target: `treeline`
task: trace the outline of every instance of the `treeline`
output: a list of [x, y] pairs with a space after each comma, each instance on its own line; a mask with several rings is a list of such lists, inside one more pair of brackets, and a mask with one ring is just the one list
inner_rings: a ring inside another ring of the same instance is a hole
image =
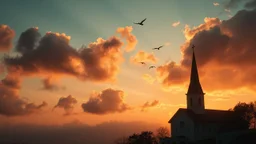
[[[160, 140], [161, 138], [170, 137], [170, 133], [168, 128], [164, 127], [161, 127], [157, 129], [155, 133], [154, 133], [150, 131], [143, 131], [140, 133], [135, 133], [129, 136], [120, 138], [115, 141], [114, 144], [160, 144]], [[243, 102], [239, 102], [232, 108], [228, 110], [233, 111], [236, 113], [242, 118], [245, 120], [245, 125], [244, 129], [256, 129], [256, 101], [247, 103]]]
[[246, 102], [240, 102], [234, 106], [235, 107], [229, 110], [231, 110], [238, 114], [240, 116], [245, 120], [247, 124], [245, 128], [254, 129], [256, 129], [256, 101], [252, 101], [254, 102], [244, 103]]
[[170, 137], [170, 133], [168, 128], [164, 127], [161, 127], [157, 129], [155, 133], [154, 133], [150, 131], [144, 131], [140, 133], [135, 133], [127, 137], [123, 137], [118, 139], [113, 143], [116, 144], [159, 144], [161, 138]]

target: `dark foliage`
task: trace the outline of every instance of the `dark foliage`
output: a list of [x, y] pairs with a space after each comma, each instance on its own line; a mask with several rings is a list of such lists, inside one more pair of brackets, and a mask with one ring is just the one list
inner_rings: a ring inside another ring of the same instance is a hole
[[254, 102], [246, 103], [242, 102], [244, 103], [239, 102], [232, 110], [238, 114], [242, 118], [246, 121], [247, 128], [252, 128], [256, 129], [256, 101]]

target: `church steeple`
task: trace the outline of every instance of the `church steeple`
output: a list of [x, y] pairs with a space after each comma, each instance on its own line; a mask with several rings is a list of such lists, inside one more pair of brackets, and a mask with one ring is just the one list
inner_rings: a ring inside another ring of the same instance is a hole
[[196, 113], [203, 113], [205, 108], [204, 103], [204, 94], [199, 80], [199, 76], [197, 68], [196, 60], [194, 50], [195, 45], [192, 46], [193, 51], [192, 60], [191, 73], [190, 78], [190, 82], [187, 94], [187, 108], [192, 110]]
[[195, 55], [194, 50], [194, 44], [192, 47], [193, 51], [192, 60], [191, 73], [190, 78], [190, 82], [187, 94], [204, 94], [200, 83], [199, 78], [197, 67]]

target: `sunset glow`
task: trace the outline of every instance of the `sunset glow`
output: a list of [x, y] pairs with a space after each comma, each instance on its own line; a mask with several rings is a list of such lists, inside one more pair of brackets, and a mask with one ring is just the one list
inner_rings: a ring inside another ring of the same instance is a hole
[[[147, 127], [154, 129], [159, 126], [169, 126], [168, 121], [179, 108], [186, 108], [186, 98], [191, 70], [192, 45], [195, 45], [195, 52], [201, 84], [205, 94], [205, 102], [206, 108], [227, 110], [239, 102], [248, 102], [256, 100], [256, 68], [255, 64], [256, 44], [256, 12], [255, 7], [248, 8], [243, 6], [235, 7], [223, 5], [231, 0], [224, 0], [208, 1], [204, 0], [194, 1], [161, 1], [153, 0], [133, 2], [117, 0], [97, 2], [91, 1], [54, 1], [46, 0], [35, 2], [31, 0], [6, 2], [0, 5], [0, 15], [3, 19], [0, 24], [0, 76], [2, 80], [0, 84], [0, 127], [9, 124], [10, 126], [21, 125], [53, 126], [70, 124], [97, 127], [109, 129], [109, 127], [130, 127], [129, 123], [138, 123], [137, 129], [131, 129], [135, 131]], [[143, 26], [134, 24], [144, 19], [147, 18]], [[128, 130], [118, 135], [118, 136], [127, 134]]]

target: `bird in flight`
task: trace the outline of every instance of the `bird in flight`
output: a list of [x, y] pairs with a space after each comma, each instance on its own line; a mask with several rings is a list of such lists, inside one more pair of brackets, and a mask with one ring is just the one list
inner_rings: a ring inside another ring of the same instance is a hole
[[136, 24], [141, 25], [141, 26], [145, 24], [143, 24], [144, 22], [147, 18], [145, 18], [145, 19], [138, 23], [133, 23]]
[[143, 62], [139, 62], [144, 65], [147, 63]]
[[149, 69], [153, 68], [157, 68], [154, 66], [150, 66]]
[[164, 45], [160, 46], [156, 48], [153, 48], [153, 50], [157, 50], [155, 49], [160, 50], [160, 47], [161, 49]]

